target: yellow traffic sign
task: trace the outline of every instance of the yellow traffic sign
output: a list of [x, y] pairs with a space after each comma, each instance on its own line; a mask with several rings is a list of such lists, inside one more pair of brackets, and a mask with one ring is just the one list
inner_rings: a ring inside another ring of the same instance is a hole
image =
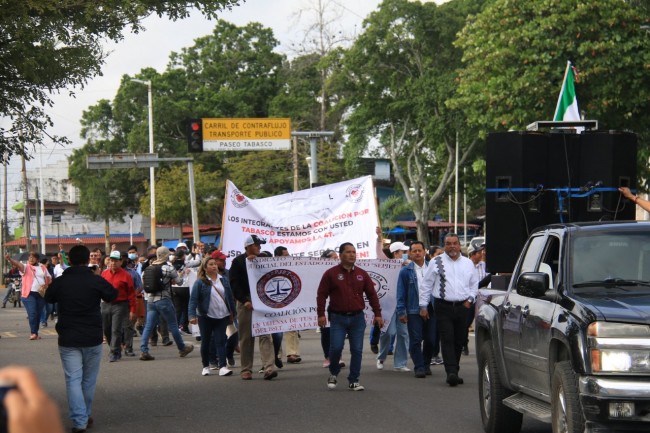
[[289, 118], [202, 118], [203, 142], [203, 151], [238, 151], [261, 150], [289, 150], [291, 146], [291, 122]]

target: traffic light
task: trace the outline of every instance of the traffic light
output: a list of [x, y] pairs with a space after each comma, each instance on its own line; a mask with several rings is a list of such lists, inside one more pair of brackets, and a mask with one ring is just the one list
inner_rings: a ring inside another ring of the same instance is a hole
[[187, 132], [188, 146], [188, 152], [192, 153], [203, 152], [203, 142], [202, 123], [202, 119], [189, 119], [188, 124]]

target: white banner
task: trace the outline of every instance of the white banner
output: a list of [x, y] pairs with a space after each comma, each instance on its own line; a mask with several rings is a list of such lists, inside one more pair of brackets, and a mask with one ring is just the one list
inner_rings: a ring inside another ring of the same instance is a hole
[[[323, 272], [340, 263], [330, 259], [287, 257], [275, 257], [273, 258], [259, 258], [252, 261], [247, 260], [247, 269], [253, 306], [252, 325], [253, 336], [297, 330], [318, 328], [316, 304], [317, 291]], [[385, 322], [384, 331], [388, 326], [396, 305], [396, 288], [399, 271], [402, 267], [402, 260], [381, 260], [375, 259], [357, 261], [356, 265], [367, 272], [372, 279], [379, 298], [382, 310], [382, 317]], [[366, 298], [365, 318], [368, 325], [372, 324], [374, 316]]]
[[231, 181], [227, 181], [223, 220], [223, 228], [221, 249], [228, 257], [228, 267], [233, 258], [244, 251], [244, 241], [248, 235], [254, 235], [266, 240], [267, 244], [262, 245], [262, 250], [272, 253], [277, 246], [285, 246], [293, 257], [319, 257], [325, 249], [337, 250], [339, 245], [344, 242], [350, 242], [355, 245], [358, 259], [376, 259], [376, 228], [379, 224], [372, 180], [370, 176], [352, 180], [261, 199], [250, 199], [237, 189]]

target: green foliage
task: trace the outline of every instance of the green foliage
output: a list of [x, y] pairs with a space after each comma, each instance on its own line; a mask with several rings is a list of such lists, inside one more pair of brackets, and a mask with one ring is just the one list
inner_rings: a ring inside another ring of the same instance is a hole
[[580, 107], [589, 119], [597, 119], [607, 129], [645, 129], [650, 106], [648, 96], [650, 80], [647, 69], [650, 59], [650, 37], [639, 27], [644, 23], [641, 14], [622, 0], [605, 0], [585, 2], [577, 0], [534, 0], [523, 2], [497, 0], [483, 12], [470, 21], [459, 37], [457, 44], [464, 52], [463, 59], [466, 65], [461, 73], [458, 95], [451, 106], [462, 107], [471, 123], [482, 128], [482, 133], [513, 128], [522, 129], [532, 121], [550, 119], [553, 115], [567, 60], [571, 60], [580, 73], [576, 90]]
[[53, 105], [49, 94], [66, 88], [72, 95], [72, 87], [83, 87], [87, 80], [99, 73], [107, 55], [102, 46], [105, 40], [120, 41], [126, 28], [135, 33], [142, 30], [141, 21], [149, 15], [167, 16], [173, 20], [187, 18], [193, 6], [212, 19], [224, 7], [231, 8], [238, 0], [172, 0], [161, 2], [146, 0], [114, 0], [98, 2], [83, 0], [4, 0], [0, 17], [0, 92], [0, 116], [10, 119], [11, 125], [6, 129], [0, 128], [0, 155], [21, 153], [22, 142], [33, 146], [46, 140], [61, 144], [70, 143], [66, 137], [48, 136], [47, 129], [53, 123], [43, 108]]
[[460, 111], [447, 106], [446, 102], [456, 91], [456, 70], [460, 65], [461, 52], [451, 44], [464, 24], [467, 14], [480, 8], [483, 2], [457, 0], [439, 7], [432, 3], [423, 4], [404, 0], [386, 0], [366, 19], [364, 31], [342, 58], [343, 71], [332, 81], [344, 88], [344, 104], [350, 112], [345, 122], [349, 139], [344, 149], [348, 171], [353, 174], [359, 157], [374, 150], [375, 155], [390, 158], [395, 177], [415, 215], [420, 238], [426, 241], [426, 222], [430, 217], [436, 203], [446, 195], [446, 190], [452, 178], [455, 159], [455, 143], [458, 138], [462, 152], [460, 160], [461, 164], [469, 158], [476, 143], [475, 132], [468, 128]]
[[[163, 222], [182, 225], [191, 223], [191, 209], [188, 171], [187, 164], [177, 162], [174, 166], [160, 171], [156, 183], [156, 219]], [[202, 164], [194, 164], [194, 182], [197, 205], [198, 219], [202, 222], [216, 222], [220, 216], [223, 203], [223, 193], [225, 185], [219, 172], [206, 172]], [[148, 184], [140, 200], [140, 210], [143, 215], [149, 215], [150, 202]]]

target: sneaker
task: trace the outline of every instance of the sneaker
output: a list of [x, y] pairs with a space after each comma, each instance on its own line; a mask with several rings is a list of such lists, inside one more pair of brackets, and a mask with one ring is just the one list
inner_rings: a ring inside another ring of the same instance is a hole
[[344, 368], [346, 365], [344, 361], [339, 361], [339, 366], [340, 368]]
[[187, 343], [189, 344], [185, 344], [185, 347], [181, 350], [179, 352], [180, 357], [185, 357], [194, 350], [194, 345]]
[[263, 367], [258, 371], [258, 374], [262, 374], [266, 372], [265, 371]]
[[125, 350], [124, 355], [130, 357], [135, 357], [135, 352], [134, 354], [133, 350]]
[[109, 355], [109, 362], [114, 362], [118, 361], [119, 358], [118, 357], [116, 354], [113, 353]]
[[229, 369], [226, 367], [221, 367], [219, 370], [219, 376], [228, 376], [232, 375], [233, 372]]
[[190, 330], [185, 329], [181, 327], [180, 329], [179, 327], [179, 331], [183, 334], [191, 336], [192, 334], [192, 333], [188, 331]]
[[219, 369], [218, 365], [214, 363], [210, 363], [209, 365], [209, 369], [212, 370], [217, 370]]
[[166, 338], [168, 339], [163, 339], [162, 344], [164, 346], [171, 346], [173, 343], [170, 339]]
[[404, 372], [410, 372], [411, 370], [411, 369], [405, 366], [403, 367], [394, 367], [393, 371]]
[[210, 368], [208, 367], [203, 367], [202, 372], [202, 376], [208, 376], [212, 373], [210, 373]]
[[330, 364], [330, 363], [329, 359], [326, 358], [323, 362], [322, 366], [324, 367], [322, 368], [329, 368]]
[[337, 377], [334, 375], [330, 375], [328, 379], [327, 384], [328, 389], [335, 389], [337, 385]]
[[350, 391], [362, 391], [365, 389], [362, 385], [357, 382], [353, 383], [350, 383], [348, 387]]
[[150, 352], [142, 352], [139, 359], [143, 361], [150, 361], [155, 359], [153, 356], [148, 353]]
[[277, 377], [278, 373], [274, 370], [269, 370], [271, 371], [267, 371], [264, 375], [264, 380], [271, 380], [276, 377]]
[[431, 363], [431, 365], [440, 365], [444, 364], [444, 362], [442, 358], [438, 357], [433, 357]]
[[431, 374], [432, 376], [432, 372], [430, 367], [429, 366], [425, 366], [425, 374], [430, 376]]
[[47, 322], [43, 322], [42, 324], [41, 322], [41, 328], [47, 328], [48, 326]]
[[233, 356], [227, 358], [227, 363], [229, 367], [234, 367], [235, 365], [235, 361]]
[[377, 368], [377, 369], [382, 370], [383, 370], [384, 366], [383, 365], [383, 361], [381, 360], [377, 360], [376, 364]]
[[372, 353], [377, 354], [378, 354], [379, 350], [378, 345], [376, 344], [371, 344], [371, 349]]

